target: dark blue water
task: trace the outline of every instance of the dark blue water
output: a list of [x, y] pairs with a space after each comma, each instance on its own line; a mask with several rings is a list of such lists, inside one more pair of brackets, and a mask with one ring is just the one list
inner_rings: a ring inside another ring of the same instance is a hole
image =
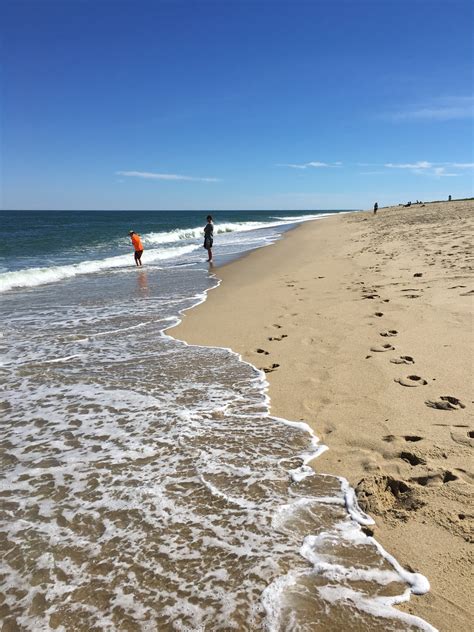
[[[77, 253], [78, 249], [102, 248], [106, 244], [126, 242], [129, 230], [133, 230], [142, 234], [194, 228], [205, 224], [207, 213], [194, 211], [22, 211], [1, 211], [0, 216], [2, 231], [5, 235], [0, 244], [0, 256], [4, 259], [3, 264], [9, 267], [8, 259], [13, 259], [69, 253]], [[275, 217], [298, 218], [305, 215], [309, 216], [325, 213], [329, 211], [306, 212], [300, 211], [283, 212], [273, 211], [221, 211], [214, 214], [215, 224], [262, 223], [275, 222]]]

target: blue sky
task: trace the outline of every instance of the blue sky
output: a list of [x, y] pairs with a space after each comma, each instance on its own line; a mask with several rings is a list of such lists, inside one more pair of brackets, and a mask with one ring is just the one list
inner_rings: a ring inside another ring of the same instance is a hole
[[3, 0], [0, 17], [3, 53], [1, 71], [1, 204], [3, 209], [294, 209], [369, 208], [376, 199], [381, 204], [473, 195], [473, 84], [472, 3], [464, 0], [393, 0], [221, 1]]

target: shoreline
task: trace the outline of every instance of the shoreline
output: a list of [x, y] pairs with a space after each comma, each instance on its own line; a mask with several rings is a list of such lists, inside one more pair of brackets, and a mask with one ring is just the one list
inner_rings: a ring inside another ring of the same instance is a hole
[[468, 630], [473, 614], [470, 610], [469, 577], [471, 563], [468, 504], [472, 501], [472, 406], [466, 378], [471, 372], [472, 353], [466, 343], [472, 329], [472, 257], [466, 237], [474, 209], [474, 201], [457, 201], [379, 209], [377, 216], [363, 212], [342, 214], [307, 222], [285, 233], [281, 240], [213, 270], [221, 282], [203, 303], [184, 313], [181, 323], [167, 332], [192, 344], [229, 347], [247, 361], [266, 372], [271, 415], [306, 422], [329, 449], [311, 463], [316, 470], [346, 478], [356, 490], [361, 507], [375, 519], [374, 536], [403, 566], [429, 577], [431, 592], [404, 605], [402, 609], [423, 618], [441, 630]]

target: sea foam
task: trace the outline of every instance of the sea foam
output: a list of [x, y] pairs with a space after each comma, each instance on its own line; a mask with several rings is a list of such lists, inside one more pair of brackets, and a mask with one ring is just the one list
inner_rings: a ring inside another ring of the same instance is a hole
[[[132, 255], [120, 255], [101, 259], [84, 261], [68, 265], [44, 267], [34, 267], [0, 274], [0, 292], [4, 292], [15, 288], [32, 287], [55, 282], [81, 275], [91, 274], [119, 268], [134, 266]], [[165, 250], [153, 249], [147, 250], [146, 255], [147, 263], [168, 260], [196, 251], [197, 245], [186, 245]]]
[[[191, 346], [174, 340], [163, 331], [181, 318], [183, 310], [201, 302], [218, 281], [204, 269], [172, 266], [163, 274], [132, 273], [108, 275], [105, 283], [90, 283], [86, 272], [66, 284], [52, 283], [39, 291], [13, 292], [2, 302], [6, 365], [0, 369], [6, 385], [2, 424], [5, 446], [2, 492], [6, 509], [0, 527], [5, 543], [2, 606], [6, 621], [26, 630], [74, 629], [207, 630], [219, 629], [284, 631], [290, 629], [308, 632], [336, 621], [341, 630], [356, 624], [371, 630], [433, 629], [427, 624], [392, 607], [429, 586], [423, 577], [405, 570], [360, 528], [371, 520], [358, 508], [353, 491], [343, 479], [315, 472], [308, 463], [325, 449], [308, 425], [270, 416], [266, 376], [228, 349]], [[129, 253], [126, 265], [134, 265]]]

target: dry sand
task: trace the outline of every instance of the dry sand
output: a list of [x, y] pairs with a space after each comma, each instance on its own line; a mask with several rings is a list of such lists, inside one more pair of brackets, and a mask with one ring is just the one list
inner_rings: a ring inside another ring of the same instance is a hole
[[215, 270], [222, 283], [204, 303], [189, 312], [171, 334], [190, 343], [230, 347], [254, 365], [267, 371], [272, 414], [309, 423], [329, 450], [312, 463], [315, 470], [345, 476], [357, 490], [360, 504], [376, 519], [375, 538], [405, 566], [425, 574], [431, 582], [431, 593], [413, 599], [403, 607], [444, 631], [462, 632], [472, 629], [472, 564], [474, 409], [472, 386], [473, 298], [474, 292], [472, 240], [474, 219], [473, 200], [380, 209], [376, 216], [368, 212], [341, 215], [301, 225], [275, 244]]

